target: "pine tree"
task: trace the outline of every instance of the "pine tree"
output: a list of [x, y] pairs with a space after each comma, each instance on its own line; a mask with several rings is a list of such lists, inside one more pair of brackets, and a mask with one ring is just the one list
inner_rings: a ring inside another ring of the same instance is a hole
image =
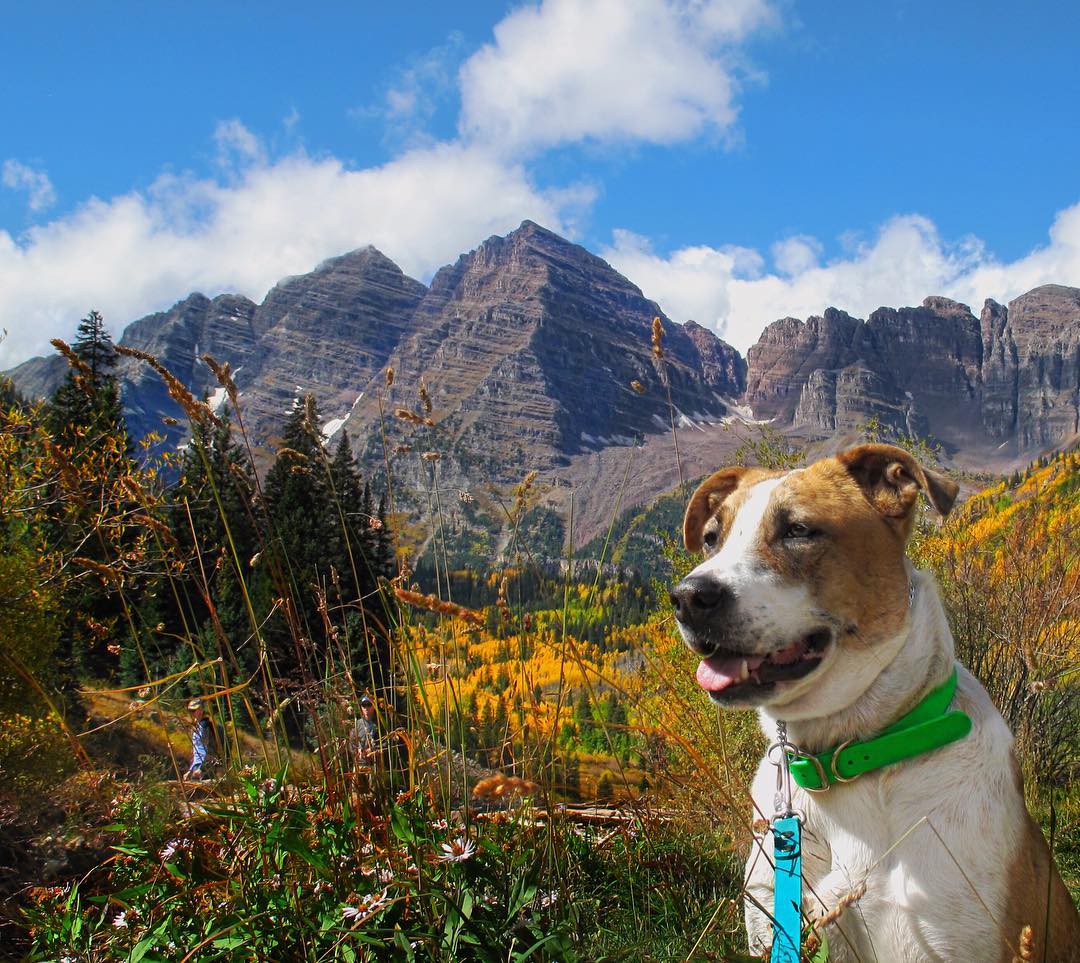
[[115, 372], [117, 353], [100, 314], [92, 310], [79, 324], [72, 350], [82, 363], [82, 367], [71, 366], [64, 381], [54, 394], [49, 407], [48, 421], [55, 440], [60, 444], [69, 446], [78, 452], [100, 443], [103, 438], [111, 437], [122, 441], [124, 450], [130, 454], [130, 444], [123, 415]]
[[[172, 586], [162, 586], [143, 609], [144, 622], [163, 622], [172, 629], [163, 639], [154, 657], [155, 664], [173, 671], [191, 663], [193, 656], [199, 659], [224, 656], [234, 669], [248, 674], [258, 660], [253, 646], [243, 645], [254, 632], [245, 596], [246, 585], [251, 579], [250, 561], [258, 555], [262, 537], [253, 508], [256, 481], [244, 450], [233, 440], [227, 409], [218, 426], [195, 422], [191, 439], [184, 452], [179, 479], [167, 497], [168, 522], [181, 557], [185, 560], [184, 577], [174, 577]], [[207, 642], [210, 651], [192, 653], [187, 645], [169, 644], [169, 639], [183, 638], [190, 633]]]
[[[84, 568], [111, 569], [135, 536], [133, 527], [125, 523], [134, 507], [120, 482], [135, 471], [115, 373], [117, 354], [100, 314], [93, 310], [79, 324], [72, 350], [76, 358], [46, 409], [46, 423], [57, 449], [67, 466], [66, 479], [57, 490], [52, 520], [55, 544], [75, 558], [85, 559]], [[116, 666], [119, 640], [127, 636], [125, 604], [135, 601], [130, 584], [124, 597], [109, 580], [90, 575], [69, 581], [62, 603], [65, 621], [59, 658], [67, 674], [109, 675]]]
[[306, 395], [287, 418], [277, 458], [266, 474], [263, 490], [269, 527], [265, 566], [260, 565], [260, 596], [265, 599], [279, 598], [287, 600], [280, 617], [266, 624], [267, 647], [278, 675], [300, 681], [305, 669], [318, 675], [326, 643], [314, 587], [326, 585], [324, 560], [330, 533], [327, 525], [333, 509], [319, 430], [319, 416], [314, 396]]

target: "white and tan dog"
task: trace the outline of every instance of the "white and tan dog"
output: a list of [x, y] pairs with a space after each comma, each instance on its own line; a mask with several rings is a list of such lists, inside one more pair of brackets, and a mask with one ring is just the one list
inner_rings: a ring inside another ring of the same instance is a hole
[[[820, 753], [850, 740], [871, 740], [948, 679], [955, 665], [953, 641], [933, 579], [912, 567], [904, 555], [920, 490], [941, 515], [949, 511], [958, 491], [954, 483], [923, 469], [906, 451], [886, 445], [864, 445], [789, 473], [729, 467], [714, 474], [697, 489], [686, 510], [683, 535], [688, 548], [706, 557], [671, 593], [683, 639], [702, 658], [697, 682], [723, 707], [756, 708], [766, 737], [774, 741], [777, 719], [786, 722], [789, 740], [805, 752]], [[1010, 731], [980, 683], [962, 666], [953, 705], [972, 718], [971, 734], [950, 744], [814, 793], [795, 787], [794, 808], [803, 812], [804, 911], [818, 918], [865, 884], [865, 893], [826, 928], [832, 961], [980, 961], [1012, 961], [1024, 926], [1031, 925], [1036, 944], [1033, 960], [1080, 960], [1080, 919], [1025, 802]], [[766, 833], [754, 845], [747, 866], [747, 929], [752, 952], [767, 951], [773, 937], [767, 910], [773, 909], [772, 834]], [[773, 814], [776, 769], [766, 758], [760, 766], [752, 790], [757, 818]]]

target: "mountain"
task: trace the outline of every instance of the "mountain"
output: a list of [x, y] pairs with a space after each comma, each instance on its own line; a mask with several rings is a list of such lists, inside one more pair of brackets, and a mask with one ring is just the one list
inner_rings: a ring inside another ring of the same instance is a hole
[[864, 321], [832, 308], [805, 321], [786, 317], [768, 326], [748, 353], [747, 389], [743, 400], [757, 416], [814, 438], [854, 430], [870, 416], [895, 429], [940, 440], [949, 455], [971, 458], [1010, 459], [1014, 465], [1040, 449], [1068, 444], [1080, 430], [1080, 289], [1049, 284], [1032, 290], [1004, 306], [988, 299], [978, 319], [967, 306], [943, 297], [928, 297], [920, 307], [878, 309]]
[[400, 423], [395, 426], [399, 435], [419, 434], [444, 452], [440, 475], [464, 484], [474, 477], [473, 466], [481, 466], [493, 481], [517, 481], [527, 470], [550, 471], [568, 465], [572, 457], [614, 444], [625, 445], [669, 427], [668, 397], [685, 418], [716, 422], [728, 415], [743, 386], [738, 353], [704, 329], [692, 336], [682, 326], [664, 319], [663, 360], [653, 354], [650, 342], [653, 318], [663, 316], [661, 309], [601, 259], [528, 221], [507, 237], [494, 237], [436, 274], [413, 319], [412, 329], [389, 358], [396, 382], [384, 393], [378, 381], [369, 385], [345, 427], [374, 441], [381, 401], [384, 410], [416, 407], [422, 378], [431, 398], [438, 435]]
[[[329, 440], [345, 427], [372, 474], [391, 464], [402, 503], [425, 507], [431, 486], [477, 493], [487, 483], [511, 486], [535, 469], [542, 507], [567, 519], [573, 491], [575, 543], [606, 527], [617, 501], [626, 509], [712, 469], [760, 422], [803, 441], [844, 436], [873, 418], [889, 429], [934, 437], [956, 463], [1011, 469], [1042, 449], [1066, 444], [1080, 432], [1080, 290], [1056, 285], [1039, 287], [1004, 306], [988, 300], [977, 319], [965, 304], [930, 296], [919, 307], [880, 308], [863, 321], [833, 307], [805, 320], [785, 318], [768, 325], [745, 359], [703, 325], [672, 323], [643, 292], [599, 257], [528, 220], [505, 237], [491, 237], [422, 285], [371, 246], [327, 261], [308, 274], [283, 280], [258, 304], [237, 295], [190, 295], [167, 311], [141, 318], [126, 329], [120, 342], [154, 355], [215, 408], [225, 397], [201, 355], [230, 363], [239, 389], [244, 426], [260, 460], [270, 460], [282, 422], [302, 392], [316, 395]], [[119, 371], [126, 410], [134, 435], [160, 431], [169, 447], [182, 442], [184, 427], [157, 374], [140, 362], [124, 358]], [[8, 373], [24, 395], [49, 395], [67, 370], [61, 358], [32, 359]], [[651, 344], [653, 318], [664, 327], [659, 357]], [[469, 527], [468, 511], [455, 506], [449, 523]], [[673, 450], [672, 420], [679, 437], [679, 461]], [[503, 511], [490, 501], [488, 522]]]

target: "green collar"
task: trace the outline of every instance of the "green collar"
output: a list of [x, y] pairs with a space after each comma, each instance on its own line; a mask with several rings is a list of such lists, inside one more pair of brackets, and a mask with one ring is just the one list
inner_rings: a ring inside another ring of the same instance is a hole
[[948, 711], [957, 687], [957, 672], [955, 668], [943, 685], [933, 690], [913, 709], [888, 727], [876, 738], [862, 742], [848, 741], [837, 747], [816, 755], [805, 753], [790, 757], [790, 772], [797, 784], [808, 791], [824, 791], [837, 782], [848, 782], [865, 773], [934, 750], [966, 736], [973, 727], [970, 718], [960, 710]]

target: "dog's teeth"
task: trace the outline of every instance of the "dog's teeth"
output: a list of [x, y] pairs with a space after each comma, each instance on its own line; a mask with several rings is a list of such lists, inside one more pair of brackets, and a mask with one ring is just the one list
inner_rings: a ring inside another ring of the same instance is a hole
[[746, 659], [742, 659], [740, 666], [739, 682], [745, 681], [750, 675], [748, 667], [748, 663]]

